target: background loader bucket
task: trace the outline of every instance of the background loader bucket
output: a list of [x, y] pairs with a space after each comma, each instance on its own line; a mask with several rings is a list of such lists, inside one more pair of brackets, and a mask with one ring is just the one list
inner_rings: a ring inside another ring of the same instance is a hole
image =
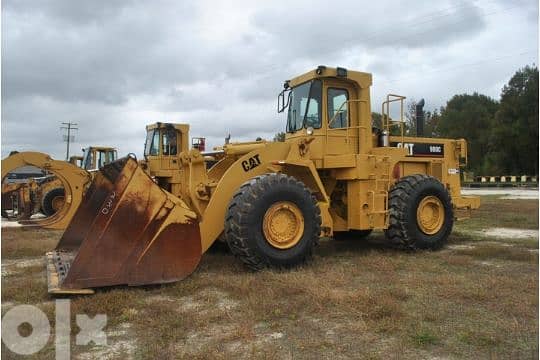
[[139, 285], [171, 282], [179, 280], [191, 274], [199, 263], [201, 256], [201, 245], [199, 228], [195, 213], [180, 199], [160, 188], [138, 165], [134, 159], [127, 157], [107, 165], [101, 169], [86, 193], [82, 203], [54, 251], [47, 254], [47, 266], [49, 293], [92, 293], [91, 288], [115, 285]]

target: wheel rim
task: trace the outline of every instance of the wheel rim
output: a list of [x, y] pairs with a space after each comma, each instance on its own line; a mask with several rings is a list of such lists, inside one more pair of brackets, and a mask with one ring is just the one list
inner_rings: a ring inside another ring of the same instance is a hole
[[423, 198], [419, 204], [417, 210], [417, 222], [419, 227], [421, 231], [428, 235], [432, 235], [438, 232], [442, 227], [444, 222], [445, 212], [444, 207], [441, 201], [438, 197], [434, 196], [428, 196]]
[[296, 245], [300, 240], [303, 234], [304, 228], [304, 219], [301, 211], [296, 205], [290, 202], [282, 201], [274, 204], [265, 212], [263, 223], [263, 232], [265, 237], [269, 244], [278, 249], [287, 249]]
[[64, 203], [64, 196], [57, 196], [53, 198], [51, 203], [53, 211], [56, 212], [58, 211], [63, 207]]

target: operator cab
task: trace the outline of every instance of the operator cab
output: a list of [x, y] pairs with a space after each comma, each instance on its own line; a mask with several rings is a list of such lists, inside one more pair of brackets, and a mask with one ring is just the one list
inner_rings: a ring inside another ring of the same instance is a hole
[[286, 135], [286, 141], [308, 136], [314, 137], [310, 144], [310, 153], [313, 160], [321, 160], [328, 155], [359, 154], [361, 145], [366, 150], [371, 147], [371, 114], [369, 89], [372, 82], [371, 74], [353, 71], [342, 68], [331, 68], [320, 65], [318, 68], [285, 82], [284, 89], [278, 96], [278, 112], [287, 112]]
[[144, 154], [145, 158], [153, 157], [172, 156], [176, 157], [183, 151], [188, 150], [187, 140], [189, 135], [189, 125], [183, 124], [161, 123], [157, 123], [146, 126], [147, 133]]
[[107, 147], [91, 147], [93, 146], [83, 149], [83, 158], [81, 166], [84, 169], [90, 171], [96, 171], [105, 165], [115, 161], [117, 158], [117, 150], [113, 148]]
[[188, 141], [189, 137], [189, 125], [183, 124], [162, 123], [158, 122], [146, 126], [147, 134], [144, 149], [144, 156], [150, 171], [158, 176], [165, 177], [171, 176], [170, 171], [180, 168], [179, 156], [183, 151], [187, 151], [189, 147]]

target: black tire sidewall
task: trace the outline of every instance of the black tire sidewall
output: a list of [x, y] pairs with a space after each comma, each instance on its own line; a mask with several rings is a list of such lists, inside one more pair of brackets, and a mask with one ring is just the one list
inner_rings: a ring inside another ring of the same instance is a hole
[[[252, 204], [254, 209], [249, 213], [247, 221], [248, 225], [248, 233], [247, 240], [251, 248], [256, 248], [260, 256], [264, 258], [264, 261], [272, 265], [280, 267], [285, 267], [302, 261], [305, 257], [306, 253], [310, 252], [313, 245], [313, 239], [320, 234], [313, 234], [313, 229], [319, 228], [316, 222], [317, 216], [312, 204], [311, 194], [305, 189], [295, 184], [285, 183], [280, 182], [266, 191]], [[302, 236], [296, 245], [287, 249], [279, 249], [272, 246], [266, 239], [263, 232], [263, 222], [266, 212], [273, 204], [284, 201], [290, 202], [296, 205], [302, 214], [304, 222], [304, 228]]]
[[56, 211], [54, 209], [52, 206], [52, 202], [55, 197], [61, 196], [65, 196], [65, 190], [62, 188], [56, 188], [51, 190], [44, 196], [43, 200], [42, 209], [45, 213], [45, 215], [50, 216], [54, 215]]
[[[453, 223], [453, 208], [448, 193], [442, 184], [436, 180], [430, 179], [431, 180], [422, 182], [412, 191], [410, 206], [407, 207], [405, 216], [407, 225], [406, 225], [409, 237], [415, 239], [415, 247], [421, 249], [435, 249], [439, 248], [444, 244], [452, 229]], [[440, 200], [444, 208], [444, 221], [440, 229], [437, 233], [430, 235], [424, 233], [420, 228], [418, 224], [417, 214], [417, 210], [420, 203], [426, 196], [435, 196]]]

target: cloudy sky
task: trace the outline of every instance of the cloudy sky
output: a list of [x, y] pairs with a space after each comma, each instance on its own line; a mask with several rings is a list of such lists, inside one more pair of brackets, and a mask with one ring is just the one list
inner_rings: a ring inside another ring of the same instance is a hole
[[284, 80], [323, 64], [373, 73], [372, 108], [377, 111], [385, 93], [398, 93], [413, 99], [425, 98], [427, 109], [440, 108], [453, 94], [477, 91], [498, 99], [502, 87], [519, 67], [538, 62], [538, 0], [418, 1], [298, 1], [294, 0], [252, 1], [144, 1], [2, 0], [2, 111], [1, 122], [2, 158], [12, 150], [42, 151], [60, 159], [65, 158], [65, 145], [62, 141], [61, 122], [78, 122], [74, 151], [89, 145], [115, 145], [121, 154], [132, 152], [142, 155], [146, 124], [158, 121], [191, 123], [191, 136], [205, 136], [211, 145], [220, 145], [227, 134], [232, 133], [232, 140], [253, 140], [259, 136], [271, 139], [275, 133], [284, 129], [284, 117], [276, 113], [276, 98]]

